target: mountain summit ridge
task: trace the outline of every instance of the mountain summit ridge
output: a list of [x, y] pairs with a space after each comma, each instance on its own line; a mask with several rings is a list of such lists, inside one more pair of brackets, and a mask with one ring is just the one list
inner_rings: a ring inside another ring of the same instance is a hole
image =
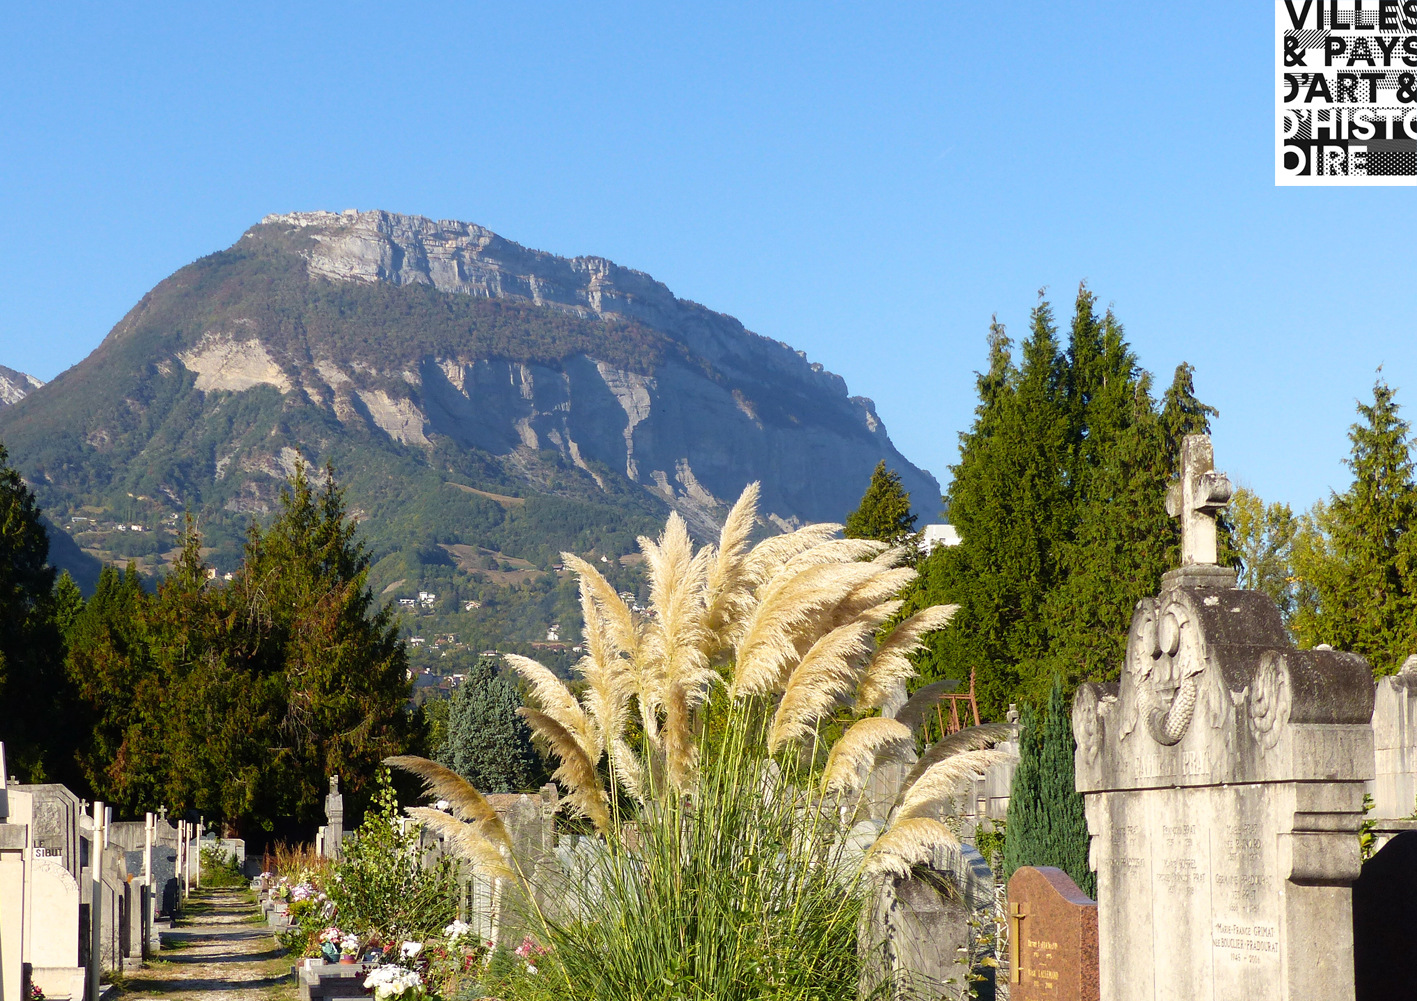
[[746, 482], [763, 482], [761, 511], [780, 530], [808, 521], [840, 521], [858, 500], [878, 459], [897, 469], [927, 520], [938, 511], [939, 484], [895, 450], [869, 398], [848, 396], [845, 380], [781, 342], [750, 332], [732, 317], [679, 298], [649, 275], [598, 257], [566, 258], [520, 246], [476, 224], [353, 210], [268, 215], [234, 244], [177, 271], [144, 295], [87, 359], [0, 414], [0, 436], [47, 506], [59, 515], [158, 504], [167, 520], [185, 508], [236, 521], [267, 512], [299, 453], [352, 471], [351, 501], [370, 523], [405, 523], [400, 533], [448, 544], [467, 542], [437, 487], [451, 485], [501, 495], [545, 495], [584, 505], [661, 517], [666, 506], [680, 511], [698, 535], [710, 538]]

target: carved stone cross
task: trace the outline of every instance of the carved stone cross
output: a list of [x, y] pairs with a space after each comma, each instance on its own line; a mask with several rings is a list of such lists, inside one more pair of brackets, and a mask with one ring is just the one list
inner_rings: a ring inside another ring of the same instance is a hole
[[1166, 512], [1180, 521], [1182, 540], [1182, 569], [1193, 565], [1212, 566], [1217, 563], [1216, 516], [1231, 500], [1232, 486], [1225, 474], [1214, 470], [1212, 443], [1208, 435], [1187, 435], [1182, 442], [1179, 480], [1171, 484], [1166, 497]]

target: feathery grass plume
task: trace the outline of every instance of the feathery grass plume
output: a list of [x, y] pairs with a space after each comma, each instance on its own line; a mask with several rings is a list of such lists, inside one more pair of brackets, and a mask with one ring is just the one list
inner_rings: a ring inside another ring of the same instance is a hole
[[794, 556], [783, 565], [781, 572], [793, 573], [812, 565], [824, 563], [841, 563], [871, 560], [880, 555], [888, 548], [886, 544], [875, 540], [850, 538], [828, 540]]
[[1012, 758], [1008, 752], [990, 749], [961, 752], [937, 762], [925, 770], [916, 781], [907, 787], [901, 797], [894, 819], [901, 822], [945, 810], [966, 779], [981, 774], [994, 764]]
[[936, 847], [957, 845], [958, 841], [949, 827], [940, 821], [927, 818], [912, 818], [893, 826], [878, 838], [866, 852], [864, 870], [869, 876], [889, 875], [904, 877], [909, 876], [912, 866], [929, 862]]
[[521, 706], [517, 711], [528, 723], [536, 737], [544, 741], [561, 762], [551, 776], [568, 789], [568, 800], [572, 806], [590, 819], [598, 831], [605, 833], [610, 825], [606, 793], [596, 769], [597, 760], [590, 757], [572, 733], [553, 717], [543, 712]]
[[798, 644], [803, 638], [799, 627], [815, 618], [825, 608], [833, 608], [846, 594], [876, 571], [867, 563], [812, 565], [779, 587], [770, 587], [771, 591], [755, 609], [736, 649], [736, 661], [730, 695], [735, 698], [781, 691], [800, 656]]
[[823, 772], [823, 787], [826, 792], [838, 792], [848, 796], [855, 794], [861, 787], [861, 772], [867, 769], [879, 758], [893, 751], [908, 747], [914, 737], [912, 731], [896, 720], [882, 717], [870, 717], [856, 722], [849, 727], [831, 748]]
[[913, 693], [895, 714], [894, 718], [910, 729], [913, 734], [922, 726], [928, 713], [937, 706], [940, 700], [957, 689], [959, 684], [959, 679], [945, 679], [925, 686]]
[[586, 652], [574, 668], [588, 684], [582, 698], [583, 706], [591, 721], [601, 750], [607, 750], [619, 739], [626, 725], [629, 700], [634, 691], [629, 662], [618, 656], [608, 634], [608, 630], [588, 587], [583, 582], [580, 589], [580, 601], [584, 626], [583, 632]]
[[890, 599], [902, 592], [917, 576], [916, 571], [909, 568], [887, 569], [854, 588], [838, 605], [834, 611], [833, 625], [839, 625], [851, 620], [866, 610]]
[[725, 627], [743, 607], [750, 595], [750, 584], [745, 573], [749, 538], [755, 524], [761, 484], [755, 481], [746, 486], [725, 520], [707, 575], [704, 598], [704, 627], [710, 638], [706, 651], [711, 656], [729, 645], [722, 633]]
[[647, 793], [643, 766], [632, 748], [621, 738], [616, 738], [607, 749], [613, 774], [616, 780], [629, 796], [642, 806], [647, 802]]
[[926, 608], [900, 623], [877, 649], [866, 669], [857, 696], [858, 706], [863, 709], [880, 708], [893, 690], [903, 686], [916, 673], [909, 656], [921, 647], [926, 634], [944, 627], [957, 611], [958, 605], [945, 605]]
[[475, 873], [490, 878], [516, 878], [516, 873], [509, 867], [502, 848], [487, 837], [476, 824], [466, 823], [431, 807], [407, 807], [405, 812], [430, 831], [442, 837], [455, 855], [469, 862]]
[[[1014, 725], [1006, 723], [988, 723], [966, 728], [942, 738], [925, 751], [902, 783], [901, 796], [930, 767], [950, 756], [968, 751], [985, 749], [1000, 741], [1009, 739], [1014, 734]], [[896, 805], [900, 802], [898, 797]]]
[[504, 654], [504, 660], [532, 686], [529, 695], [543, 713], [553, 719], [577, 740], [585, 754], [592, 762], [597, 761], [603, 750], [601, 736], [577, 699], [559, 678], [543, 665], [533, 659], [513, 654]]
[[918, 552], [917, 546], [906, 544], [887, 548], [871, 561], [878, 565], [886, 567], [898, 567]]
[[758, 587], [770, 580], [795, 556], [832, 539], [843, 527], [839, 524], [824, 523], [808, 525], [789, 533], [767, 538], [752, 548], [746, 558], [743, 570], [746, 577], [753, 587]]
[[607, 633], [619, 651], [634, 658], [640, 643], [640, 630], [631, 610], [594, 566], [570, 552], [561, 552], [564, 565], [576, 573], [583, 589], [588, 588], [596, 605], [601, 612]]
[[454, 816], [460, 820], [476, 824], [493, 839], [510, 846], [510, 838], [498, 815], [488, 800], [467, 781], [447, 767], [425, 758], [411, 755], [399, 755], [385, 758], [382, 763], [414, 774], [423, 780], [426, 794], [447, 801]]
[[859, 673], [859, 661], [866, 651], [876, 624], [867, 618], [834, 629], [814, 643], [791, 674], [773, 719], [768, 738], [768, 753], [777, 753], [790, 741], [799, 740], [813, 731], [819, 719], [828, 714], [848, 697], [857, 684]]

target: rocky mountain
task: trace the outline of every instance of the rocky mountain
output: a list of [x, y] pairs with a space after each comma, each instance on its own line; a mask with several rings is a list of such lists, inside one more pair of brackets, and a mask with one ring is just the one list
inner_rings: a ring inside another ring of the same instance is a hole
[[20, 401], [36, 389], [41, 388], [45, 384], [31, 375], [0, 365], [0, 409]]
[[143, 297], [86, 360], [0, 413], [0, 438], [52, 517], [95, 557], [161, 560], [181, 511], [198, 512], [218, 564], [233, 561], [246, 522], [269, 511], [298, 456], [334, 462], [378, 554], [422, 546], [425, 552], [470, 546], [531, 561], [564, 545], [622, 553], [670, 507], [680, 510], [698, 534], [710, 535], [746, 481], [763, 481], [762, 509], [776, 529], [813, 520], [840, 520], [859, 498], [878, 459], [898, 470], [926, 521], [939, 512], [939, 484], [895, 450], [869, 399], [849, 396], [845, 381], [781, 342], [747, 331], [736, 319], [676, 297], [648, 275], [596, 257], [564, 258], [522, 247], [473, 224], [386, 213], [345, 211], [269, 215], [229, 248], [182, 268]]

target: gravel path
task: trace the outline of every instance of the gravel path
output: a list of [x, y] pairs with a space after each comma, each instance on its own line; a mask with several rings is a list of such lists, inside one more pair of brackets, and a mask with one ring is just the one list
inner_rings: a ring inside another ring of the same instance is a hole
[[122, 977], [122, 999], [156, 998], [199, 1001], [292, 1001], [296, 995], [296, 984], [289, 972], [293, 961], [275, 941], [248, 891], [219, 889], [194, 892], [184, 916], [173, 931], [162, 933], [163, 950], [144, 967]]

